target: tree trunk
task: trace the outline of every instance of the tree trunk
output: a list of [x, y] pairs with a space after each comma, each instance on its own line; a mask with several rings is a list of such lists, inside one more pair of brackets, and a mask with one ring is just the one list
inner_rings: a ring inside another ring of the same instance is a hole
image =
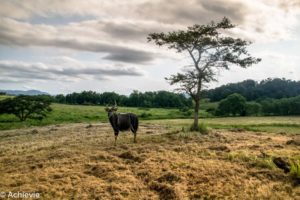
[[194, 113], [194, 117], [193, 130], [198, 130], [198, 125], [199, 123], [198, 124], [199, 119], [198, 121], [199, 115], [199, 106], [200, 100], [201, 99], [198, 98], [194, 99], [195, 103]]

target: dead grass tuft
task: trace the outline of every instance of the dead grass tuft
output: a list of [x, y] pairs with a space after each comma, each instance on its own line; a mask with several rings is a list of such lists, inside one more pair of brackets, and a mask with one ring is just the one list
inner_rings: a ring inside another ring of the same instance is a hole
[[135, 153], [130, 151], [127, 151], [123, 153], [118, 156], [118, 157], [128, 160], [136, 162], [141, 162], [144, 160]]
[[175, 182], [179, 182], [181, 181], [181, 177], [171, 172], [168, 172], [166, 173], [157, 179], [158, 182], [166, 182], [172, 184], [177, 183]]
[[230, 150], [227, 146], [223, 145], [217, 146], [216, 145], [208, 147], [208, 149], [218, 151], [230, 152]]

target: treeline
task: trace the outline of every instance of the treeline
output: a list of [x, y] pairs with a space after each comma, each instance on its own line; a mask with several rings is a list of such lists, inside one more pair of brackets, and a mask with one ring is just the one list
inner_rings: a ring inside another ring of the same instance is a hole
[[268, 99], [259, 100], [255, 102], [247, 102], [245, 97], [239, 94], [235, 93], [226, 97], [225, 99], [221, 100], [217, 108], [215, 109], [208, 109], [207, 111], [214, 115], [221, 116], [275, 116], [300, 115], [300, 95], [295, 97], [288, 98], [274, 99], [266, 98]]
[[294, 81], [285, 79], [275, 78], [273, 79], [269, 78], [259, 82], [252, 80], [247, 80], [237, 83], [232, 83], [213, 89], [204, 91], [203, 95], [205, 98], [209, 98], [211, 102], [219, 101], [225, 98], [229, 95], [234, 93], [238, 93], [245, 97], [247, 101], [251, 101], [256, 100], [268, 98], [277, 99], [293, 97], [300, 95], [300, 81]]
[[67, 95], [62, 95], [62, 94], [54, 96], [54, 102], [68, 104], [91, 105], [114, 105], [115, 100], [118, 106], [141, 107], [173, 108], [190, 107], [192, 106], [192, 100], [184, 95], [170, 92], [166, 91], [148, 92], [144, 92], [134, 91], [128, 96], [118, 94], [114, 92], [109, 92], [99, 93], [91, 91], [84, 91], [79, 93], [75, 92]]

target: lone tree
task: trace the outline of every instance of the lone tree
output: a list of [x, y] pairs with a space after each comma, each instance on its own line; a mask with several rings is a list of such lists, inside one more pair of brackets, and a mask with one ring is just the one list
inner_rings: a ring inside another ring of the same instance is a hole
[[217, 70], [222, 68], [228, 70], [231, 64], [245, 68], [253, 64], [258, 63], [261, 59], [252, 57], [245, 48], [252, 43], [238, 38], [233, 38], [222, 33], [222, 31], [236, 27], [225, 16], [220, 22], [216, 23], [213, 21], [207, 25], [198, 25], [196, 24], [186, 30], [181, 30], [165, 33], [152, 33], [147, 36], [148, 42], [153, 41], [156, 45], [160, 46], [164, 45], [171, 49], [175, 49], [179, 53], [187, 52], [193, 60], [193, 64], [185, 68], [182, 72], [165, 79], [172, 85], [176, 84], [180, 87], [177, 89], [187, 93], [191, 96], [195, 103], [194, 112], [194, 122], [191, 130], [198, 130], [199, 105], [200, 101], [200, 95], [204, 85], [212, 81], [216, 81]]
[[41, 120], [48, 115], [46, 114], [52, 110], [50, 106], [51, 102], [49, 98], [48, 97], [40, 96], [28, 96], [23, 95], [13, 98], [8, 98], [1, 101], [0, 102], [0, 114], [12, 114], [19, 118], [21, 122], [22, 121], [24, 121], [28, 118]]

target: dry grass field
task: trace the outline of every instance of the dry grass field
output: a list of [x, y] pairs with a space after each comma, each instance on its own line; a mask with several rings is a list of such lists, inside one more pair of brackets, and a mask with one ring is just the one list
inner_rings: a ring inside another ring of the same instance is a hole
[[111, 127], [106, 123], [79, 123], [77, 124], [54, 125], [28, 129], [0, 131], [0, 191], [14, 191], [37, 192], [41, 193], [41, 199], [201, 199], [300, 199], [300, 186], [295, 185], [289, 174], [285, 174], [272, 163], [272, 156], [281, 156], [296, 159], [300, 159], [300, 147], [293, 143], [286, 143], [290, 140], [297, 140], [300, 135], [283, 133], [279, 134], [258, 132], [211, 130], [208, 135], [202, 135], [185, 131], [181, 129], [156, 123], [141, 124], [138, 134], [138, 144], [132, 143], [133, 136], [128, 132], [120, 133], [117, 146], [113, 146], [114, 139]]

